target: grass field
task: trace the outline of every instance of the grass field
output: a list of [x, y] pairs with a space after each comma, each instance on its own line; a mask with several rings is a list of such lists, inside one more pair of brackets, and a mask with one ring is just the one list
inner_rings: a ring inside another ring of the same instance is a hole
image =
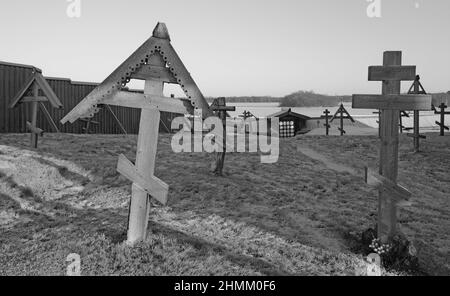
[[[171, 152], [169, 135], [160, 135], [155, 175], [170, 186], [168, 205], [164, 207], [155, 203], [151, 210], [148, 240], [131, 248], [125, 245], [128, 209], [131, 187], [129, 181], [116, 172], [117, 156], [121, 152], [133, 161], [135, 156], [136, 136], [126, 136], [47, 134], [40, 142], [39, 150], [28, 149], [29, 135], [0, 135], [0, 275], [65, 275], [67, 254], [81, 254], [82, 275], [355, 275], [355, 269], [363, 265], [363, 256], [359, 253], [361, 232], [376, 224], [377, 190], [365, 185], [359, 170], [366, 164], [377, 169], [379, 139], [375, 136], [354, 136], [340, 137], [306, 136], [280, 140], [280, 158], [277, 164], [261, 164], [259, 154], [235, 153], [226, 155], [225, 177], [216, 177], [209, 171], [213, 156], [203, 153], [176, 153]], [[431, 134], [422, 142], [423, 152], [416, 154], [412, 152], [412, 140], [403, 135], [401, 139], [399, 173], [399, 182], [413, 193], [413, 205], [400, 211], [401, 230], [411, 239], [422, 242], [423, 247], [420, 274], [449, 274], [450, 240], [449, 200], [450, 186], [450, 136], [440, 137]]]

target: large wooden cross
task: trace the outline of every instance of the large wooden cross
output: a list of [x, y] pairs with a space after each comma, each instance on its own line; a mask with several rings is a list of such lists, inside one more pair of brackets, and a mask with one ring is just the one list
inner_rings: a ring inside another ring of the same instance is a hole
[[380, 135], [381, 139], [380, 160], [380, 174], [385, 181], [379, 190], [378, 234], [378, 238], [384, 243], [388, 242], [398, 231], [397, 226], [397, 204], [400, 199], [392, 190], [386, 190], [387, 187], [397, 186], [398, 166], [399, 129], [398, 127], [400, 110], [430, 110], [431, 106], [431, 96], [427, 95], [400, 95], [402, 80], [414, 80], [416, 76], [416, 66], [402, 66], [402, 51], [388, 51], [384, 53], [383, 66], [373, 66], [369, 67], [369, 81], [382, 81], [382, 95], [353, 95], [353, 108], [358, 109], [376, 109], [381, 110], [380, 123]]
[[[193, 114], [195, 109], [202, 112], [203, 118], [213, 115], [204, 97], [170, 43], [170, 36], [164, 23], [158, 23], [154, 30], [153, 35], [108, 77], [68, 114], [62, 119], [63, 123], [85, 117], [92, 117], [98, 110], [98, 105], [103, 104], [128, 107], [141, 109], [140, 123], [136, 155], [136, 160], [134, 164], [123, 155], [119, 156], [117, 170], [123, 175], [133, 182], [128, 224], [127, 242], [131, 244], [146, 239], [151, 197], [163, 204], [167, 203], [168, 193], [168, 185], [154, 176], [160, 120], [160, 111], [182, 114]], [[179, 84], [186, 95], [186, 100], [163, 97], [164, 83]], [[144, 94], [124, 91], [126, 84], [132, 79], [145, 80]]]
[[9, 108], [14, 108], [22, 103], [31, 103], [31, 121], [26, 121], [27, 130], [31, 131], [31, 147], [37, 148], [38, 142], [38, 137], [43, 135], [44, 131], [37, 127], [38, 108], [40, 108], [55, 132], [60, 132], [47, 109], [43, 103], [48, 101], [52, 107], [60, 109], [64, 107], [46, 80], [38, 70], [34, 68], [32, 74], [22, 88], [15, 96], [10, 103]]

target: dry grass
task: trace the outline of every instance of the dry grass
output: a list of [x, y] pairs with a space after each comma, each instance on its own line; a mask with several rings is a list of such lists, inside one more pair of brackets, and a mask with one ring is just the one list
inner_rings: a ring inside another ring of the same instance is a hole
[[[363, 184], [363, 178], [349, 172], [342, 173], [329, 169], [323, 162], [309, 158], [297, 150], [299, 146], [309, 147], [343, 164], [359, 167], [366, 162], [376, 166], [378, 146], [376, 137], [315, 137], [301, 136], [294, 139], [281, 140], [280, 160], [277, 164], [261, 164], [258, 154], [227, 154], [224, 178], [216, 177], [210, 172], [211, 156], [203, 153], [174, 154], [170, 148], [170, 136], [160, 135], [155, 175], [170, 185], [168, 207], [153, 206], [151, 215], [149, 240], [133, 248], [121, 244], [125, 237], [131, 183], [116, 172], [117, 154], [122, 153], [134, 160], [136, 136], [56, 135], [48, 134], [42, 140], [37, 151], [28, 150], [28, 135], [0, 135], [0, 246], [3, 251], [0, 255], [0, 274], [64, 274], [67, 254], [74, 252], [81, 254], [83, 274], [211, 275], [352, 275], [361, 263], [362, 256], [355, 253], [359, 248], [359, 236], [362, 231], [374, 225], [376, 220], [377, 192]], [[400, 181], [415, 193], [414, 206], [401, 212], [402, 229], [410, 236], [424, 241], [448, 260], [450, 245], [448, 195], [450, 184], [448, 176], [449, 138], [433, 137], [423, 145], [425, 152], [417, 155], [410, 152], [410, 139], [402, 139]]]

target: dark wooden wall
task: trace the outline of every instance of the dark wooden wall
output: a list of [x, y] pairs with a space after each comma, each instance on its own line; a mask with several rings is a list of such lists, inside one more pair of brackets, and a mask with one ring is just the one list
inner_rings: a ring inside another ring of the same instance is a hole
[[[29, 117], [30, 108], [29, 104], [22, 104], [13, 109], [9, 109], [9, 104], [19, 90], [24, 86], [31, 74], [34, 68], [33, 66], [23, 65], [0, 62], [0, 133], [22, 133], [26, 132], [26, 121]], [[75, 82], [64, 78], [46, 78], [49, 84], [62, 103], [64, 107], [63, 109], [54, 109], [47, 102], [45, 104], [53, 119], [62, 133], [82, 133], [85, 123], [78, 121], [72, 124], [68, 123], [62, 125], [59, 121], [88, 94], [99, 84], [95, 83]], [[140, 116], [140, 110], [130, 108], [111, 106], [111, 108], [129, 134], [138, 134]], [[108, 110], [104, 108], [92, 119], [99, 122], [99, 125], [91, 125], [90, 130], [99, 134], [122, 134], [121, 130]], [[161, 112], [160, 132], [169, 132], [172, 119], [178, 115], [169, 113]], [[38, 117], [37, 126], [47, 132], [52, 132], [51, 128], [42, 112], [39, 112]]]

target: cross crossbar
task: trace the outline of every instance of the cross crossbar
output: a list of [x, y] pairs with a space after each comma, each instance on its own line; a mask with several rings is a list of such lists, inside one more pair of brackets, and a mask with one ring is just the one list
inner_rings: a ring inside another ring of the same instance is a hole
[[117, 167], [117, 171], [144, 190], [150, 195], [164, 205], [167, 203], [169, 186], [158, 178], [154, 176], [147, 178], [140, 174], [138, 170], [132, 162], [127, 159], [125, 155], [121, 154], [119, 157]]
[[28, 121], [26, 123], [27, 128], [31, 133], [41, 136], [43, 136], [44, 132], [43, 130], [39, 128], [34, 126]]
[[119, 91], [110, 97], [110, 99], [104, 102], [104, 104], [118, 106], [134, 108], [145, 109], [157, 109], [160, 111], [181, 114], [189, 114], [193, 112], [193, 108], [189, 101], [185, 100], [178, 99], [172, 98], [168, 98], [161, 96], [143, 94], [139, 93], [135, 93], [124, 91]]
[[365, 180], [368, 185], [379, 187], [389, 191], [393, 196], [396, 201], [406, 201], [410, 199], [412, 195], [411, 192], [402, 186], [397, 184], [377, 173], [371, 170], [367, 167], [365, 167]]
[[410, 80], [414, 80], [416, 76], [416, 66], [369, 66], [369, 81], [390, 81], [401, 80], [405, 81]]
[[424, 111], [431, 110], [432, 95], [405, 95], [393, 94], [391, 95], [353, 95], [353, 102], [352, 107], [356, 109], [369, 109], [392, 110], [396, 110], [400, 111], [409, 110], [417, 110]]

